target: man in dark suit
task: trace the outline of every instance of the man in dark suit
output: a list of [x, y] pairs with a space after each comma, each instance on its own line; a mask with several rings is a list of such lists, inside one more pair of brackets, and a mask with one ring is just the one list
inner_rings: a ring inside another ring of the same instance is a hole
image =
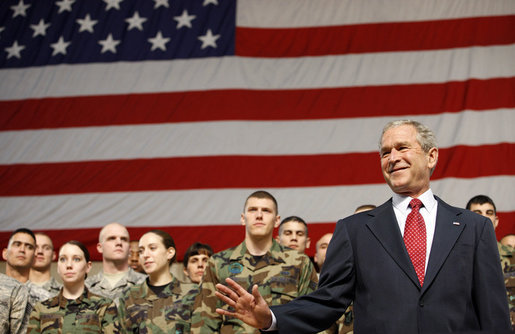
[[350, 303], [354, 302], [354, 329], [356, 333], [438, 333], [505, 330], [510, 329], [507, 301], [493, 227], [490, 220], [464, 209], [451, 207], [433, 194], [430, 188], [430, 177], [438, 161], [438, 150], [432, 130], [414, 121], [397, 121], [386, 124], [380, 140], [380, 157], [383, 176], [394, 194], [391, 199], [376, 209], [351, 216], [338, 222], [328, 250], [317, 291], [297, 299], [286, 305], [269, 308], [259, 294], [255, 285], [250, 294], [228, 278], [228, 287], [219, 284], [217, 296], [234, 309], [216, 311], [221, 314], [236, 317], [257, 328], [268, 330], [277, 330], [281, 333], [315, 333], [328, 327], [340, 317]]

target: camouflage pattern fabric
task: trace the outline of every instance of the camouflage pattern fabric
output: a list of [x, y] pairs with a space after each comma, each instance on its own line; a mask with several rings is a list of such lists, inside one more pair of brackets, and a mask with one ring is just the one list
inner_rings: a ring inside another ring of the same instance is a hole
[[96, 294], [112, 300], [118, 305], [119, 298], [123, 296], [124, 292], [132, 286], [139, 284], [143, 282], [147, 276], [143, 274], [139, 273], [135, 271], [130, 267], [127, 273], [122, 279], [120, 279], [114, 287], [111, 286], [107, 279], [105, 279], [103, 271], [101, 271], [97, 274], [91, 277], [88, 277], [85, 282], [86, 286], [92, 292]]
[[182, 284], [174, 277], [172, 281], [157, 295], [152, 291], [148, 285], [148, 280], [141, 284], [131, 287], [120, 300], [119, 307], [119, 313], [123, 328], [129, 333], [144, 333], [148, 334], [167, 333], [175, 333], [177, 334], [190, 333], [192, 307], [199, 290], [197, 285], [189, 284]]
[[63, 296], [62, 291], [56, 296], [50, 299], [38, 303], [30, 315], [29, 323], [27, 333], [54, 333], [58, 334], [71, 333], [122, 333], [122, 330], [118, 315], [117, 308], [113, 301], [89, 292], [86, 287], [84, 292], [80, 297], [75, 300], [68, 300]]
[[512, 247], [501, 245], [503, 244], [498, 243], [499, 251], [501, 259], [501, 264], [503, 271], [508, 298], [512, 330], [515, 331], [515, 261], [514, 250]]
[[264, 256], [257, 260], [248, 252], [244, 242], [234, 248], [229, 249], [213, 255], [210, 259], [204, 275], [199, 294], [196, 299], [192, 319], [192, 333], [259, 333], [259, 331], [234, 318], [222, 316], [216, 313], [215, 308], [226, 308], [228, 307], [215, 296], [215, 285], [219, 283], [226, 284], [225, 279], [229, 276], [249, 292], [254, 284], [258, 284], [260, 293], [269, 305], [278, 305], [287, 303], [298, 296], [307, 294], [315, 290], [318, 282], [317, 275], [309, 258], [304, 254], [280, 245], [274, 240], [271, 249]]
[[352, 303], [347, 309], [344, 314], [337, 322], [338, 330], [338, 334], [352, 334], [353, 332], [353, 322], [354, 318], [353, 309]]
[[50, 292], [51, 297], [53, 297], [57, 295], [62, 287], [62, 283], [61, 285], [55, 278], [51, 277], [51, 279], [44, 283], [41, 287], [49, 292]]
[[26, 328], [28, 316], [27, 309], [28, 294], [29, 294], [27, 287], [16, 280], [0, 272], [0, 333], [10, 333], [17, 334], [26, 332]]
[[23, 284], [28, 288], [29, 294], [29, 302], [33, 308], [38, 302], [51, 298], [52, 296], [50, 292], [35, 284], [30, 281], [27, 281], [27, 282]]

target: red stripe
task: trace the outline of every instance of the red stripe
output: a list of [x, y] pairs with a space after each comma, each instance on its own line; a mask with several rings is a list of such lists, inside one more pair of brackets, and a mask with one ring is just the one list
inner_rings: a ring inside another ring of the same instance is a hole
[[117, 125], [230, 120], [284, 120], [348, 118], [385, 116], [437, 114], [443, 112], [456, 112], [464, 110], [486, 110], [515, 107], [515, 77], [484, 80], [472, 80], [439, 84], [398, 85], [321, 89], [269, 91], [237, 90], [100, 96], [33, 99], [0, 102], [0, 130], [12, 130]]
[[[380, 184], [384, 182], [379, 166], [379, 153], [366, 153], [285, 156], [228, 156], [148, 159], [36, 164], [0, 165], [0, 196], [52, 195], [58, 194], [143, 191], [232, 188], [264, 188]], [[515, 175], [515, 144], [499, 144], [474, 147], [460, 146], [440, 150], [439, 164], [432, 179], [451, 177], [470, 178], [497, 175]]]
[[291, 57], [332, 55], [358, 53], [402, 51], [433, 50], [475, 46], [498, 45], [515, 43], [515, 16], [486, 17], [416, 22], [403, 22], [303, 28], [252, 28], [238, 27], [236, 31], [236, 48], [235, 53], [240, 56], [251, 57]]
[[[234, 225], [190, 226], [177, 226], [137, 227], [129, 228], [131, 239], [137, 240], [146, 232], [155, 228], [161, 229], [167, 231], [174, 239], [177, 249], [177, 258], [180, 262], [184, 255], [185, 250], [193, 243], [197, 241], [211, 245], [216, 252], [235, 246], [244, 240], [244, 228], [235, 221]], [[96, 228], [88, 229], [76, 229], [44, 230], [50, 236], [54, 243], [56, 250], [64, 243], [72, 239], [77, 239], [86, 244], [93, 260], [97, 261], [101, 261], [101, 256], [96, 250], [96, 244], [98, 241], [98, 234], [100, 229]], [[309, 235], [311, 239], [311, 247], [305, 251], [309, 256], [313, 256], [315, 252], [315, 243], [322, 235], [333, 232], [336, 220], [345, 217], [335, 217], [335, 222], [318, 223], [308, 222], [309, 228]], [[511, 212], [498, 212], [500, 222], [496, 232], [498, 240], [509, 233], [514, 233], [515, 211]], [[0, 247], [6, 247], [11, 232], [0, 232]]]

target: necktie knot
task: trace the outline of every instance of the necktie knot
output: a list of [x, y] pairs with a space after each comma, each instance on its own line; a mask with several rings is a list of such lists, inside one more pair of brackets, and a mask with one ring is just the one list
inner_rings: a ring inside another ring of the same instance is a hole
[[419, 208], [422, 207], [422, 201], [416, 198], [415, 198], [411, 200], [409, 205], [413, 210], [417, 210], [417, 212]]

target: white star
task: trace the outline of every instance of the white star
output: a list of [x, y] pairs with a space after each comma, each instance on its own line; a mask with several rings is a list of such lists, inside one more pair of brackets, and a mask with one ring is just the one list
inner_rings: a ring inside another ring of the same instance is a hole
[[102, 47], [101, 53], [104, 53], [109, 51], [113, 53], [116, 53], [116, 47], [119, 43], [120, 45], [120, 40], [114, 40], [112, 36], [112, 34], [109, 34], [107, 38], [104, 40], [100, 40], [99, 43]]
[[209, 4], [218, 5], [218, 0], [204, 0], [203, 5], [203, 6], [207, 6]]
[[58, 14], [59, 14], [65, 11], [72, 11], [72, 4], [76, 1], [74, 0], [62, 0], [55, 3], [59, 7]]
[[56, 43], [49, 44], [54, 49], [52, 55], [53, 56], [57, 55], [57, 54], [61, 53], [64, 55], [66, 55], [66, 48], [72, 43], [70, 42], [65, 42], [62, 35]]
[[46, 35], [46, 30], [50, 25], [50, 23], [45, 23], [43, 19], [40, 19], [39, 23], [36, 25], [30, 25], [30, 26], [34, 31], [32, 38], [33, 36], [33, 38], [39, 35], [44, 36]]
[[79, 30], [79, 32], [87, 31], [91, 33], [95, 32], [94, 31], [94, 25], [99, 21], [97, 20], [91, 20], [90, 14], [88, 14], [83, 18], [85, 19], [77, 19], [76, 22], [80, 25]]
[[182, 27], [187, 27], [192, 28], [192, 26], [191, 21], [197, 17], [194, 15], [188, 15], [188, 14], [187, 10], [183, 10], [181, 16], [175, 16], [174, 18], [178, 23], [176, 27], [176, 29], [178, 29]]
[[161, 49], [162, 51], [166, 51], [166, 46], [164, 45], [170, 41], [170, 38], [163, 38], [161, 31], [159, 31], [154, 38], [150, 38], [147, 40], [151, 43], [152, 43], [151, 51], [153, 51], [156, 49]]
[[129, 25], [127, 29], [128, 30], [135, 28], [141, 31], [143, 30], [143, 27], [142, 25], [146, 20], [147, 22], [147, 18], [140, 17], [138, 12], [137, 10], [131, 18], [124, 19]]
[[11, 47], [6, 47], [5, 50], [8, 53], [7, 58], [8, 59], [11, 57], [21, 58], [21, 54], [19, 53], [26, 47], [22, 45], [18, 45], [18, 42], [16, 41], [15, 40]]
[[29, 5], [25, 5], [23, 1], [24, 0], [20, 0], [18, 4], [18, 5], [13, 6], [9, 7], [14, 11], [13, 18], [19, 15], [23, 16], [27, 16], [26, 14], [26, 10], [31, 6]]
[[120, 3], [124, 0], [103, 0], [106, 4], [107, 5], [105, 10], [107, 11], [108, 10], [112, 8], [119, 10], [120, 10]]
[[155, 3], [154, 8], [155, 9], [159, 8], [161, 6], [165, 6], [163, 7], [169, 8], [169, 5], [168, 0], [154, 0]]
[[206, 34], [206, 35], [199, 36], [198, 39], [202, 41], [202, 44], [201, 49], [206, 49], [204, 48], [210, 47], [217, 48], [216, 41], [219, 37], [220, 39], [220, 35], [213, 35], [210, 29], [209, 28]]

